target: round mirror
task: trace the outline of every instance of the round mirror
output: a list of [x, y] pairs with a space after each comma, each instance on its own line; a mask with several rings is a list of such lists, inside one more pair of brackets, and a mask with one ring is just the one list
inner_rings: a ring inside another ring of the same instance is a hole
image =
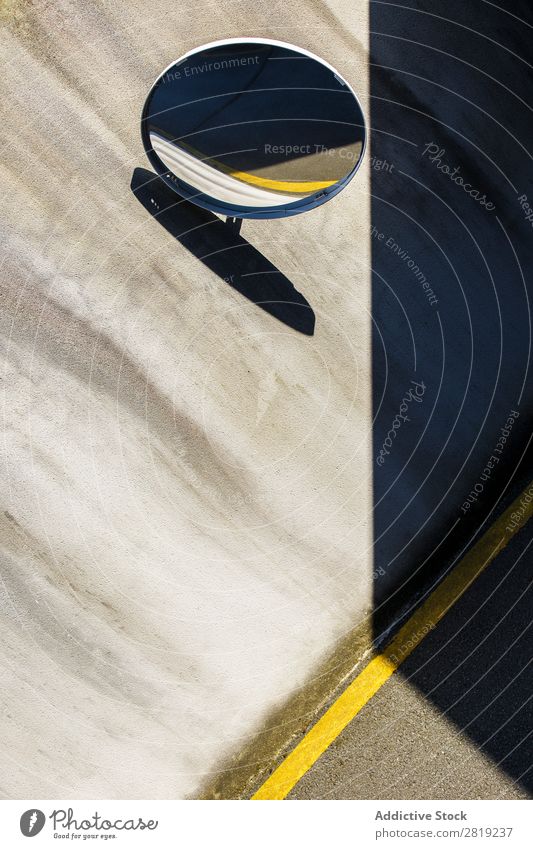
[[212, 43], [190, 52], [170, 65], [156, 81], [147, 98], [142, 115], [142, 136], [146, 152], [154, 168], [169, 185], [183, 197], [216, 213], [237, 218], [273, 218], [305, 212], [328, 200], [345, 187], [357, 169], [365, 149], [365, 129], [363, 113], [353, 90], [334, 68], [309, 52], [284, 43], [260, 39], [236, 39]]

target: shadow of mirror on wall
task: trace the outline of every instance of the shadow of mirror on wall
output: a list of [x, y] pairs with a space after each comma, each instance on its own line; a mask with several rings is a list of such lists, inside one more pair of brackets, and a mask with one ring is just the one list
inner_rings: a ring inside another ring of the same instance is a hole
[[308, 301], [294, 287], [290, 280], [232, 227], [207, 210], [179, 198], [158, 176], [145, 168], [136, 168], [133, 173], [131, 187], [133, 193], [146, 210], [185, 248], [227, 284], [278, 320], [295, 330], [310, 336], [314, 333], [315, 315]]

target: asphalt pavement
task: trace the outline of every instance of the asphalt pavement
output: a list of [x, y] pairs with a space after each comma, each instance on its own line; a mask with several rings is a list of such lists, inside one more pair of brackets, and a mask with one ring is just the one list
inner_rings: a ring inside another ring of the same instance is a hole
[[533, 595], [531, 583], [533, 552], [533, 531], [531, 519], [394, 674], [294, 788], [290, 799], [527, 799], [533, 794], [533, 685], [531, 673], [533, 650], [531, 614]]

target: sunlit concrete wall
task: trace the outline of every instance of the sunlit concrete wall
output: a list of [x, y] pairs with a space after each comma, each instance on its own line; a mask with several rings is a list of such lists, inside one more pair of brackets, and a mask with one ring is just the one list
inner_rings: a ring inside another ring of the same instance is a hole
[[302, 684], [348, 630], [363, 624], [372, 599], [369, 184], [366, 165], [344, 193], [311, 213], [283, 221], [245, 223], [243, 234], [288, 276], [314, 307], [317, 320], [314, 338], [297, 334], [240, 296], [191, 256], [147, 215], [128, 190], [133, 167], [147, 165], [140, 141], [139, 118], [145, 95], [159, 71], [184, 52], [213, 39], [253, 35], [289, 41], [322, 55], [350, 81], [368, 112], [367, 2], [224, 3], [128, 2], [30, 4], [14, 1], [3, 5], [1, 212], [6, 250], [1, 274], [2, 431], [1, 606], [0, 784], [13, 797], [180, 797], [191, 794]]

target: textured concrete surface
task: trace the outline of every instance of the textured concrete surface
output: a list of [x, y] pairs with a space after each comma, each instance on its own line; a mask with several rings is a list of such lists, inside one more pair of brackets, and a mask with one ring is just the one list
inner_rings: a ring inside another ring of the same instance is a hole
[[171, 60], [203, 42], [234, 36], [282, 37], [325, 57], [351, 82], [367, 108], [367, 4], [335, 2], [185, 4], [166, 1], [89, 4], [71, 0], [49, 4], [11, 0], [2, 4], [2, 239], [2, 512], [0, 522], [1, 609], [0, 792], [5, 797], [164, 798], [194, 795], [216, 765], [241, 747], [268, 715], [306, 681], [334, 644], [368, 612], [372, 599], [371, 534], [370, 252], [368, 170], [362, 170], [346, 192], [317, 211], [287, 221], [246, 224], [245, 235], [306, 294], [318, 317], [314, 338], [297, 334], [240, 296], [170, 238], [133, 197], [128, 186], [134, 167], [147, 165], [140, 141], [139, 118], [145, 96], [156, 76]]
[[[506, 487], [530, 434], [533, 397], [531, 346], [531, 306], [533, 291], [533, 238], [522, 195], [533, 198], [531, 135], [531, 39], [533, 11], [529, 0], [500, 4], [452, 0], [444, 5], [436, 0], [408, 0], [402, 3], [370, 3], [371, 117], [375, 163], [371, 176], [372, 204], [374, 463], [374, 537], [376, 614], [413, 596], [412, 585], [401, 600], [400, 585], [411, 578], [434, 577], [476, 533]], [[403, 401], [414, 380], [425, 384], [420, 403]]]
[[366, 706], [299, 783], [289, 798], [299, 799], [521, 799], [533, 796], [533, 766], [531, 740], [533, 721], [533, 691], [531, 671], [533, 652], [531, 609], [532, 596], [531, 571], [533, 542], [531, 529], [527, 524], [444, 618]]
[[[336, 661], [333, 649], [351, 631], [359, 653], [370, 638], [364, 623], [374, 604], [379, 632], [384, 604], [394, 613], [413, 598], [409, 578], [433, 580], [475, 535], [504, 490], [531, 432], [530, 283], [533, 251], [526, 203], [533, 205], [529, 143], [531, 69], [527, 61], [529, 3], [516, 0], [510, 8], [451, 0], [444, 15], [437, 2], [371, 3], [363, 2], [304, 0], [291, 4], [227, 0], [220, 4], [142, 3], [8, 0], [0, 5], [4, 53], [0, 91], [3, 104], [0, 213], [2, 222], [1, 319], [3, 504], [0, 523], [2, 685], [0, 792], [5, 796], [162, 798], [195, 795], [248, 744], [263, 732], [296, 703], [306, 724], [309, 708], [297, 695]], [[325, 57], [352, 83], [372, 121], [372, 156], [347, 190], [321, 209], [284, 221], [246, 223], [243, 233], [306, 296], [316, 315], [315, 336], [305, 338], [257, 308], [188, 253], [139, 204], [128, 189], [134, 167], [147, 167], [137, 124], [145, 95], [161, 68], [191, 48], [218, 38], [250, 35], [288, 40]], [[448, 726], [411, 690], [404, 697], [438, 739]], [[439, 165], [459, 170], [480, 197], [468, 196]], [[385, 444], [404, 402], [411, 413]], [[500, 444], [499, 463], [486, 467]], [[505, 442], [500, 435], [515, 411]], [[429, 158], [428, 144], [444, 152]], [[423, 382], [422, 401], [411, 397]]]

